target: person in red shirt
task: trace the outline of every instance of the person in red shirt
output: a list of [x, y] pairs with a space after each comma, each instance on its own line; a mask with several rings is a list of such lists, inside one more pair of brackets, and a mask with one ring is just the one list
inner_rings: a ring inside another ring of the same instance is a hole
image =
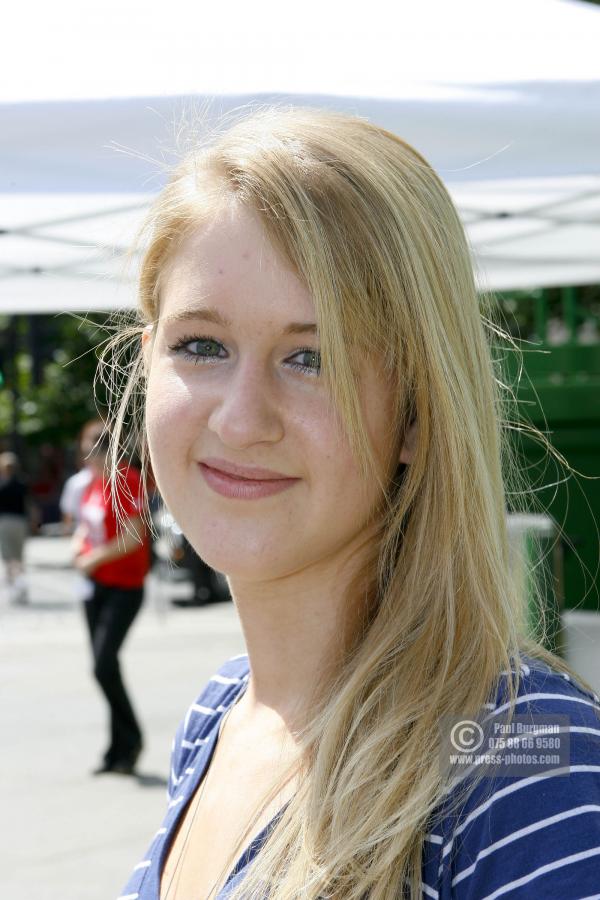
[[125, 464], [120, 467], [116, 493], [110, 486], [106, 466], [110, 437], [105, 431], [86, 460], [94, 475], [82, 497], [80, 512], [80, 525], [75, 534], [75, 566], [86, 578], [84, 611], [90, 637], [94, 661], [94, 675], [109, 704], [110, 712], [110, 742], [101, 764], [93, 773], [117, 772], [123, 774], [132, 774], [143, 745], [142, 732], [123, 682], [117, 654], [143, 602], [144, 580], [150, 566], [149, 538], [141, 514], [143, 503], [141, 475], [135, 467]]

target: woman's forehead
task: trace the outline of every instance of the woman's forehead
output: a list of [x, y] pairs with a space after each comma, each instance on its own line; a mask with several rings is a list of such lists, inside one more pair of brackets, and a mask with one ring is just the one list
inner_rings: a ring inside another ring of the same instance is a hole
[[263, 312], [268, 315], [287, 313], [314, 320], [314, 305], [310, 292], [291, 266], [273, 246], [257, 214], [243, 207], [233, 210], [226, 208], [205, 224], [190, 232], [168, 264], [163, 276], [160, 293], [161, 318], [175, 314], [181, 314], [187, 309], [208, 304], [228, 307], [237, 303], [252, 305], [254, 312]]

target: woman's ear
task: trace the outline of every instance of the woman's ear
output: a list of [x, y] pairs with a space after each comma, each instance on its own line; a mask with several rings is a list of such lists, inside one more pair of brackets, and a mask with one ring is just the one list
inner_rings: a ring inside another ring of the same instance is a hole
[[416, 450], [418, 435], [418, 427], [416, 419], [409, 425], [406, 433], [404, 443], [401, 450], [399, 458], [399, 462], [407, 464], [411, 463], [413, 461]]

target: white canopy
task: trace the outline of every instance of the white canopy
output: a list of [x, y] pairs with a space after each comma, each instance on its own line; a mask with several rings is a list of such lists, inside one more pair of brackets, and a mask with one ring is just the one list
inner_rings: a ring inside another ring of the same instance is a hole
[[214, 125], [221, 115], [255, 103], [273, 102], [326, 106], [359, 114], [398, 133], [426, 155], [449, 187], [467, 228], [480, 285], [499, 289], [600, 282], [600, 9], [578, 0], [432, 0], [406, 4], [375, 0], [366, 6], [345, 2], [289, 4], [271, 1], [211, 5], [174, 0], [166, 7], [129, 0], [91, 0], [86, 4], [59, 0], [36, 7], [34, 24], [30, 5], [18, 4], [5, 13], [0, 70], [0, 313], [106, 309], [135, 303], [132, 273], [123, 256], [148, 202], [165, 179], [165, 167], [178, 157], [178, 137], [186, 121], [201, 131]]

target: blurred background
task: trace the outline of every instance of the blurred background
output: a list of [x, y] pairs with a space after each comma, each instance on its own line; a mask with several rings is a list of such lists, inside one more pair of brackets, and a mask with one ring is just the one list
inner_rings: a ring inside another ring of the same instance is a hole
[[137, 777], [89, 778], [106, 714], [92, 680], [76, 576], [70, 566], [70, 523], [60, 503], [65, 483], [82, 465], [79, 443], [82, 426], [107, 408], [103, 385], [92, 390], [98, 351], [114, 328], [114, 314], [134, 308], [136, 255], [129, 252], [148, 205], [183, 152], [206, 133], [263, 102], [318, 105], [355, 113], [394, 131], [421, 151], [446, 182], [466, 227], [481, 297], [493, 294], [522, 355], [506, 353], [505, 374], [519, 401], [519, 416], [540, 428], [572, 470], [521, 431], [512, 437], [530, 486], [526, 513], [508, 497], [514, 572], [522, 587], [531, 633], [540, 633], [533, 596], [540, 590], [549, 617], [545, 643], [560, 653], [600, 691], [600, 603], [598, 590], [600, 465], [600, 5], [586, 0], [471, 0], [389, 3], [234, 3], [216, 10], [175, 0], [159, 13], [134, 0], [80, 3], [59, 0], [45, 7], [14, 3], [4, 13], [0, 82], [0, 453], [14, 453], [19, 471], [0, 473], [0, 483], [16, 477], [24, 491], [27, 534], [21, 571], [0, 573], [0, 667], [5, 763], [0, 781], [11, 813], [2, 827], [0, 893], [15, 900], [95, 900], [116, 896], [162, 819], [171, 737], [187, 706], [223, 659], [244, 649], [225, 581], [195, 557], [172, 518], [154, 497], [157, 534], [144, 608], [128, 639], [123, 665], [148, 737]]

